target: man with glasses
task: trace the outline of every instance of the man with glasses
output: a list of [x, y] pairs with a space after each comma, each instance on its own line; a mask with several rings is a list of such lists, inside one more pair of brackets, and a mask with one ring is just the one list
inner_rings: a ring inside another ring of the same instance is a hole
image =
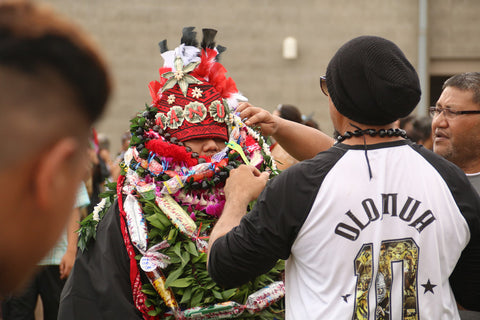
[[[433, 146], [434, 152], [438, 154], [457, 165], [466, 173], [467, 177], [479, 194], [480, 192], [480, 72], [471, 72], [452, 76], [444, 83], [442, 93], [435, 106], [430, 108], [430, 113], [433, 117], [432, 124], [432, 129], [434, 136], [434, 142]], [[480, 319], [480, 312], [466, 311], [461, 310], [460, 313], [462, 319]], [[472, 267], [472, 272], [480, 273], [480, 260], [477, 265]], [[463, 277], [469, 277], [471, 273], [465, 273]]]
[[459, 166], [468, 176], [470, 180], [480, 193], [480, 72], [473, 72], [456, 75], [450, 78], [444, 83], [442, 93], [435, 106], [430, 108], [430, 112], [433, 118], [432, 125], [434, 136], [434, 152], [440, 155]]
[[[405, 131], [395, 128], [395, 121], [409, 114], [420, 100], [420, 90], [417, 74], [398, 47], [390, 41], [377, 37], [364, 36], [351, 40], [339, 49], [328, 65], [326, 76], [320, 80], [322, 91], [328, 96], [330, 116], [338, 135], [333, 147], [288, 169], [269, 182], [254, 169], [243, 166], [231, 171], [225, 188], [226, 200], [225, 208], [210, 237], [209, 272], [213, 279], [226, 286], [235, 286], [268, 269], [278, 258], [286, 259], [286, 314], [289, 319], [459, 319], [456, 301], [468, 309], [479, 309], [480, 293], [480, 274], [474, 272], [480, 252], [480, 198], [459, 168], [441, 157], [406, 139]], [[286, 149], [293, 155], [305, 160], [333, 141], [307, 128], [300, 128], [244, 105], [238, 109], [248, 125], [259, 124], [263, 134], [273, 133], [280, 143], [296, 144], [296, 150]], [[259, 195], [255, 192], [267, 184], [250, 212], [246, 214], [247, 205]]]

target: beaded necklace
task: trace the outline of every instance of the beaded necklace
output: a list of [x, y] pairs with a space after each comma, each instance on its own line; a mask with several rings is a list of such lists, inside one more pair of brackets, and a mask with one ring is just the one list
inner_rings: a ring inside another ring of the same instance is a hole
[[380, 130], [372, 129], [361, 129], [357, 126], [351, 123], [349, 124], [358, 130], [352, 131], [354, 132], [348, 131], [344, 134], [336, 137], [337, 143], [340, 143], [345, 140], [354, 137], [359, 137], [363, 136], [364, 142], [365, 153], [365, 157], [367, 162], [369, 174], [370, 179], [372, 179], [372, 172], [367, 152], [367, 146], [366, 142], [365, 135], [369, 135], [372, 137], [378, 136], [382, 138], [385, 137], [401, 137], [407, 139], [406, 130], [395, 128], [397, 129], [388, 128], [390, 129], [378, 129]]
[[378, 129], [380, 130], [372, 129], [358, 129], [352, 132], [350, 131], [345, 132], [345, 133], [346, 134], [337, 136], [336, 139], [339, 143], [347, 139], [354, 137], [358, 137], [363, 136], [368, 134], [372, 137], [378, 136], [383, 138], [384, 137], [401, 137], [407, 139], [406, 131], [405, 130], [396, 128], [397, 129], [393, 129], [389, 128], [391, 129]]

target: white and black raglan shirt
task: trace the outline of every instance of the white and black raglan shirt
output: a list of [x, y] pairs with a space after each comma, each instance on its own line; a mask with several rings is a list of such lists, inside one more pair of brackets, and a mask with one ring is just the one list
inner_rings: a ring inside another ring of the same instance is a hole
[[285, 283], [287, 319], [458, 319], [457, 302], [468, 309], [480, 309], [480, 199], [463, 172], [459, 168], [430, 151], [407, 140], [364, 146], [336, 145], [312, 159], [291, 167], [269, 182], [252, 210], [241, 221], [240, 225], [216, 241], [210, 249], [209, 272], [214, 280], [226, 286], [237, 286], [270, 269], [278, 259], [286, 259]]

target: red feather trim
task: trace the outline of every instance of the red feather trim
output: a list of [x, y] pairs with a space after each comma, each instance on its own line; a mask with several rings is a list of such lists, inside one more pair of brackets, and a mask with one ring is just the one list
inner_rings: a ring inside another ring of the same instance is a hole
[[164, 73], [172, 71], [172, 68], [168, 67], [161, 67], [160, 69], [159, 67], [160, 82], [162, 85], [163, 87], [163, 85], [167, 80], [167, 79], [162, 77], [162, 73], [163, 75]]
[[217, 52], [216, 50], [207, 48], [206, 50], [202, 50], [200, 63], [195, 69], [192, 73], [193, 76], [208, 79], [212, 67], [215, 63], [215, 57], [217, 56]]
[[152, 98], [152, 102], [153, 104], [157, 104], [160, 100], [161, 98], [161, 94], [160, 90], [162, 87], [162, 86], [159, 81], [154, 80], [149, 83], [148, 87]]
[[219, 63], [215, 63], [212, 67], [210, 71], [209, 80], [214, 81], [219, 81], [225, 79], [225, 74], [227, 71], [225, 67]]
[[225, 77], [227, 71], [223, 65], [215, 61], [218, 54], [216, 50], [207, 48], [206, 50], [202, 50], [201, 57], [201, 62], [197, 67], [192, 73], [193, 76], [203, 78], [208, 80], [208, 81], [216, 90], [223, 98], [229, 98], [233, 94], [238, 92], [235, 82], [230, 78]]
[[233, 94], [238, 93], [238, 88], [237, 90], [236, 84], [232, 78], [227, 78], [225, 83], [225, 87], [223, 89], [221, 93], [221, 95], [228, 98], [229, 97]]
[[168, 67], [161, 67], [163, 68], [159, 68], [160, 80], [161, 81], [157, 81], [155, 80], [150, 82], [148, 86], [152, 100], [152, 104], [156, 104], [161, 100], [162, 96], [161, 88], [162, 88], [165, 83], [166, 83], [167, 79], [163, 78], [161, 75], [167, 72], [172, 71], [172, 69]]
[[229, 98], [230, 96], [238, 91], [234, 82], [232, 78], [227, 78], [225, 74], [227, 71], [224, 66], [219, 63], [215, 63], [212, 67], [210, 72], [209, 79], [210, 82], [220, 94], [224, 98]]

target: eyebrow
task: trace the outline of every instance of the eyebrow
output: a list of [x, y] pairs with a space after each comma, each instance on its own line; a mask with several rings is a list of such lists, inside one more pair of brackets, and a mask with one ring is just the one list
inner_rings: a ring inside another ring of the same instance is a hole
[[445, 105], [445, 106], [441, 104], [437, 101], [438, 102], [434, 105], [437, 107], [441, 107], [445, 109], [453, 109], [451, 108], [455, 109], [455, 106], [453, 106], [453, 107], [449, 105]]

